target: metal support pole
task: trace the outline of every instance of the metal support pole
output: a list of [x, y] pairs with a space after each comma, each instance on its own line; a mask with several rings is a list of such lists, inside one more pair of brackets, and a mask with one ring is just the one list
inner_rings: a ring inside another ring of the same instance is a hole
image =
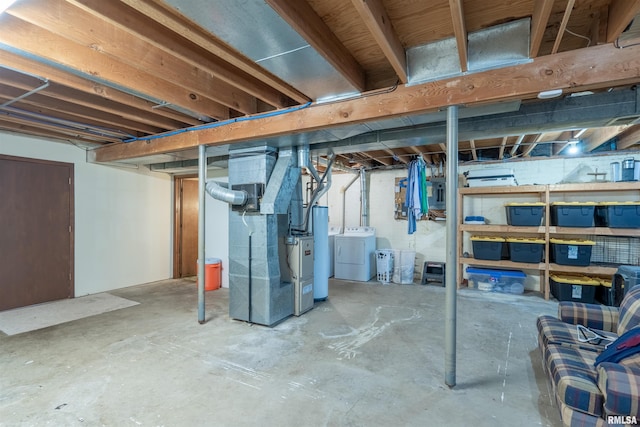
[[457, 213], [458, 167], [458, 106], [449, 106], [447, 112], [447, 143], [446, 194], [446, 210], [447, 214], [446, 231], [446, 267], [445, 280], [446, 284], [445, 309], [445, 384], [453, 388], [456, 384], [456, 324], [457, 260], [457, 237], [458, 227], [456, 221]]
[[206, 145], [200, 145], [199, 148], [198, 190], [199, 194], [198, 225], [198, 310], [198, 321], [201, 325], [205, 323], [205, 188], [207, 176], [206, 171]]

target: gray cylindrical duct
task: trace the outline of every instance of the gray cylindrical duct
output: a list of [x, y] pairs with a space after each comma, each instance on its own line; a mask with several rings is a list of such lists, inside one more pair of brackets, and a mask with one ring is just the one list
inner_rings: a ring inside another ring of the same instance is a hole
[[360, 169], [361, 193], [361, 226], [369, 226], [368, 209], [368, 196], [366, 180], [366, 173], [364, 168]]
[[208, 181], [206, 184], [205, 189], [208, 194], [215, 199], [220, 200], [233, 205], [244, 205], [247, 200], [247, 193], [244, 191], [231, 190], [223, 187], [215, 181]]
[[306, 146], [302, 146], [298, 147], [298, 167], [303, 168], [307, 168], [309, 165], [310, 154], [309, 145], [304, 145]]
[[308, 172], [319, 185], [322, 180], [318, 173], [314, 167], [311, 162], [310, 155], [310, 150], [308, 145], [304, 145], [299, 147], [298, 148], [298, 167], [302, 168], [307, 170]]
[[341, 224], [343, 231], [346, 225], [345, 223], [346, 221], [346, 192], [351, 185], [358, 179], [359, 175], [357, 174], [353, 176], [353, 177], [347, 184], [340, 189], [340, 193], [342, 194], [342, 220]]

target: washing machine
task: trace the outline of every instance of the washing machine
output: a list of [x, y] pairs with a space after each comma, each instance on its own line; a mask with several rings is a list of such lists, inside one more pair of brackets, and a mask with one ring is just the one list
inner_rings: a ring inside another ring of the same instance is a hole
[[329, 225], [328, 231], [329, 259], [329, 277], [334, 276], [334, 260], [335, 236], [342, 233], [342, 227], [340, 226]]
[[375, 274], [375, 255], [376, 243], [375, 228], [371, 227], [345, 227], [344, 234], [334, 235], [334, 277], [338, 279], [358, 281], [368, 281], [372, 279]]

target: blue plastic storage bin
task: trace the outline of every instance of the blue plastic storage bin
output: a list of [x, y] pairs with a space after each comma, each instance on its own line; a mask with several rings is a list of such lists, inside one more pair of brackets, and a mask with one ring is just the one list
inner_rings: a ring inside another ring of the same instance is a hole
[[513, 293], [522, 293], [524, 290], [524, 281], [527, 275], [523, 272], [518, 270], [511, 270], [489, 269], [471, 267], [467, 267], [466, 271], [469, 279], [473, 283], [473, 287], [480, 290]]

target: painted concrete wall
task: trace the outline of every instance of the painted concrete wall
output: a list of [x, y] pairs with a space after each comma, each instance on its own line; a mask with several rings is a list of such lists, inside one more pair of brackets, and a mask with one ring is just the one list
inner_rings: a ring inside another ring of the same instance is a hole
[[10, 134], [0, 134], [0, 153], [7, 155], [63, 162], [74, 163], [75, 183], [75, 295], [80, 296], [170, 278], [172, 274], [172, 180], [169, 175], [149, 172], [146, 168], [135, 169], [114, 167], [87, 163], [85, 151], [72, 145]]
[[[169, 175], [149, 172], [146, 168], [137, 169], [121, 168], [85, 163], [85, 151], [71, 145], [4, 133], [0, 139], [0, 154], [74, 163], [75, 167], [75, 275], [76, 295], [79, 296], [169, 278], [172, 274], [172, 234], [173, 208], [172, 179]], [[406, 177], [406, 170], [367, 172], [369, 192], [369, 225], [377, 229], [377, 248], [410, 249], [416, 252], [416, 278], [419, 279], [424, 261], [445, 261], [445, 222], [419, 221], [417, 231], [412, 235], [407, 234], [407, 221], [393, 219], [395, 177]], [[593, 178], [587, 174], [597, 171], [609, 173], [610, 163], [634, 156], [640, 160], [640, 153], [626, 153], [621, 155], [496, 163], [484, 163], [461, 166], [460, 173], [471, 170], [500, 167], [514, 168], [519, 184], [544, 184], [568, 181], [589, 181]], [[345, 192], [345, 220], [343, 225], [343, 203], [342, 190], [353, 178], [352, 174], [334, 173], [332, 187], [319, 203], [329, 207], [329, 222], [333, 225], [360, 226], [360, 179], [356, 180]], [[228, 288], [228, 205], [206, 196], [206, 256], [220, 258], [223, 264], [222, 285]], [[495, 223], [505, 223], [503, 202], [502, 198], [483, 198], [464, 208], [480, 212]], [[227, 171], [209, 172], [209, 177], [223, 182], [227, 181]]]

